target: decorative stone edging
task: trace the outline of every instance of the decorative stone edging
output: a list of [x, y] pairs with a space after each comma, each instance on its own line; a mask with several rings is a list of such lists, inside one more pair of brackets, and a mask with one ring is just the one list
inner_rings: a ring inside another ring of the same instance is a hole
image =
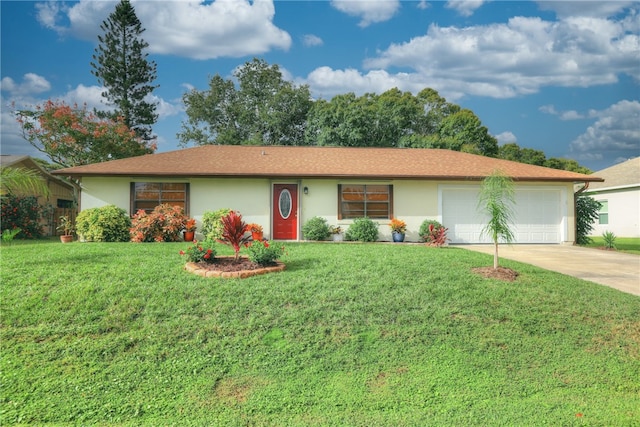
[[264, 267], [251, 270], [243, 270], [230, 272], [210, 270], [203, 268], [192, 262], [187, 262], [185, 265], [185, 270], [191, 273], [204, 277], [234, 278], [244, 278], [275, 272], [279, 272], [285, 269], [285, 264], [279, 261], [275, 261], [277, 265]]

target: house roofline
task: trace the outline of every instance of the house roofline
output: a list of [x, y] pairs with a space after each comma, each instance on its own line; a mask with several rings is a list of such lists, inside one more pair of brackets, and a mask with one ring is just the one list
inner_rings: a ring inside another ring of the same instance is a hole
[[[438, 181], [482, 181], [487, 177], [478, 175], [474, 176], [465, 176], [435, 175], [431, 176], [407, 174], [408, 175], [375, 175], [353, 174], [338, 174], [334, 175], [320, 174], [312, 174], [298, 175], [270, 173], [268, 174], [245, 174], [229, 173], [207, 174], [203, 173], [179, 174], [153, 173], [114, 173], [91, 173], [69, 174], [59, 174], [65, 176], [81, 178], [84, 177], [126, 177], [137, 178], [146, 177], [176, 179], [201, 178], [267, 178], [290, 179], [356, 179], [379, 180], [415, 180]], [[604, 179], [597, 177], [590, 179], [559, 178], [557, 177], [511, 177], [515, 182], [565, 182], [570, 183], [587, 182], [604, 182]]]

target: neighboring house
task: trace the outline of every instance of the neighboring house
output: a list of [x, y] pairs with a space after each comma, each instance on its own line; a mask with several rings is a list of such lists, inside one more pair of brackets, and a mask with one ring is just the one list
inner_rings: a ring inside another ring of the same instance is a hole
[[407, 221], [407, 241], [419, 241], [419, 225], [426, 219], [438, 220], [450, 229], [448, 234], [454, 244], [488, 242], [480, 233], [487, 220], [476, 209], [481, 180], [498, 169], [516, 180], [516, 199], [515, 234], [518, 243], [574, 243], [575, 237], [574, 182], [602, 181], [598, 177], [447, 150], [427, 149], [252, 146], [221, 146], [209, 145], [198, 147], [65, 169], [54, 173], [78, 178], [81, 183], [80, 208], [84, 209], [113, 204], [133, 214], [139, 209], [148, 209], [165, 202], [183, 206], [188, 214], [200, 221], [204, 212], [227, 207], [239, 211], [246, 221], [262, 224], [267, 238], [287, 240], [302, 240], [301, 226], [314, 215], [326, 218], [329, 224], [348, 227], [355, 218], [366, 216], [379, 222], [379, 240], [392, 240], [388, 220], [394, 217]]
[[606, 231], [610, 231], [619, 237], [640, 237], [640, 157], [638, 157], [594, 173], [594, 175], [604, 178], [605, 182], [595, 182], [590, 184], [583, 194], [593, 198], [601, 203], [599, 218], [594, 225], [593, 235], [600, 235]]
[[49, 190], [49, 197], [38, 195], [38, 204], [52, 207], [47, 217], [42, 219], [41, 223], [44, 228], [45, 235], [55, 235], [58, 218], [62, 215], [67, 215], [74, 219], [77, 211], [76, 206], [76, 190], [73, 184], [51, 174], [44, 169], [29, 156], [25, 155], [0, 155], [0, 167], [6, 167], [21, 168], [31, 170], [35, 170], [45, 181]]

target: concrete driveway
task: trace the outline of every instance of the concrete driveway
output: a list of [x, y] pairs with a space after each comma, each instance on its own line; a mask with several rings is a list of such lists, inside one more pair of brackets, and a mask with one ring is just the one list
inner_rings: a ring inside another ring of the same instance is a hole
[[[640, 296], [640, 256], [577, 246], [555, 245], [499, 245], [499, 257], [533, 265], [546, 269], [611, 287], [632, 294]], [[493, 254], [494, 249], [493, 245], [460, 245], [457, 247], [489, 254]]]

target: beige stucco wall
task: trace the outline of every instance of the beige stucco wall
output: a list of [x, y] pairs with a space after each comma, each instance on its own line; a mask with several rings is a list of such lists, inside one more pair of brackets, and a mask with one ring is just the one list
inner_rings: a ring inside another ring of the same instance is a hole
[[640, 237], [640, 187], [631, 188], [608, 191], [602, 191], [595, 194], [586, 194], [598, 201], [608, 200], [608, 224], [604, 225], [599, 224], [598, 220], [594, 223], [594, 227], [591, 233], [592, 236], [600, 236], [606, 231], [611, 231], [618, 237]]
[[[354, 220], [337, 220], [338, 206], [337, 188], [338, 184], [374, 184], [393, 185], [394, 216], [405, 221], [407, 225], [406, 241], [419, 241], [418, 231], [421, 224], [425, 219], [438, 219], [438, 195], [436, 182], [393, 180], [382, 181], [336, 180], [301, 180], [300, 189], [309, 188], [309, 194], [305, 195], [301, 190], [301, 214], [300, 223], [303, 224], [312, 217], [319, 216], [327, 219], [329, 225], [340, 225], [345, 231]], [[391, 240], [391, 231], [388, 225], [389, 220], [374, 220], [379, 226], [379, 240]]]
[[[337, 220], [338, 204], [337, 186], [342, 183], [385, 184], [393, 184], [394, 215], [407, 222], [407, 241], [419, 241], [418, 231], [422, 222], [427, 219], [442, 220], [439, 210], [439, 198], [438, 181], [399, 180], [373, 181], [326, 179], [278, 180], [246, 178], [201, 178], [179, 179], [113, 178], [85, 177], [82, 181], [81, 210], [113, 204], [130, 212], [130, 182], [190, 182], [190, 205], [189, 214], [197, 220], [200, 228], [203, 212], [225, 208], [237, 210], [243, 215], [245, 222], [254, 222], [263, 225], [266, 239], [271, 237], [272, 187], [274, 183], [294, 183], [298, 185], [299, 195], [298, 236], [302, 239], [301, 227], [306, 221], [315, 216], [325, 217], [330, 225], [341, 225], [345, 231], [353, 220]], [[566, 189], [565, 194], [566, 224], [565, 241], [569, 243], [575, 241], [575, 226], [572, 184], [532, 183], [517, 184], [519, 185], [548, 186], [558, 186]], [[387, 220], [375, 220], [379, 225], [379, 240], [391, 240], [391, 233]], [[450, 184], [459, 184], [470, 185], [469, 181]], [[308, 187], [308, 195], [303, 192], [304, 187]]]

